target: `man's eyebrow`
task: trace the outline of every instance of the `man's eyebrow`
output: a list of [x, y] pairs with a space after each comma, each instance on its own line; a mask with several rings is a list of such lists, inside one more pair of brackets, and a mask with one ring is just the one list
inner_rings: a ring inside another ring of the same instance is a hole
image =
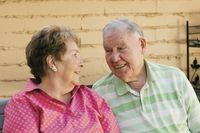
[[72, 49], [72, 51], [79, 52], [81, 52], [77, 49]]

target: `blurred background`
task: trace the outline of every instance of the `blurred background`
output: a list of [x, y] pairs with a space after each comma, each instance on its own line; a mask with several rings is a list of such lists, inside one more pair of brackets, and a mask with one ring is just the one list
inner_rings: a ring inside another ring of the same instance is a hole
[[[32, 35], [43, 27], [50, 24], [60, 24], [71, 28], [81, 37], [81, 54], [84, 60], [84, 68], [82, 69], [81, 80], [81, 84], [92, 84], [104, 75], [109, 72], [109, 71], [104, 58], [104, 53], [102, 45], [102, 29], [106, 23], [116, 18], [127, 18], [139, 24], [143, 29], [148, 44], [146, 54], [146, 59], [159, 63], [175, 66], [187, 73], [186, 52], [186, 22], [188, 19], [190, 25], [200, 25], [200, 0], [0, 0], [0, 98], [9, 97], [24, 88], [25, 83], [28, 78], [32, 77], [26, 64], [25, 55], [25, 47], [30, 40]], [[191, 64], [195, 57], [196, 57], [199, 64], [200, 61], [200, 48], [190, 48], [189, 56]], [[191, 73], [193, 73], [194, 69], [190, 69]], [[200, 37], [196, 36], [197, 42]]]

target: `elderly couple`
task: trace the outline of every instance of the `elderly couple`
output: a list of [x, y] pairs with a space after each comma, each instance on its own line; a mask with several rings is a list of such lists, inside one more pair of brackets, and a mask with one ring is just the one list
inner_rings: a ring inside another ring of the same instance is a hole
[[18, 132], [29, 132], [33, 133], [40, 132], [51, 133], [49, 132], [62, 133], [129, 133], [196, 133], [200, 132], [200, 105], [196, 95], [190, 83], [183, 72], [178, 69], [173, 67], [150, 62], [144, 59], [144, 56], [147, 45], [142, 29], [135, 23], [125, 19], [116, 19], [107, 24], [103, 30], [103, 45], [105, 52], [105, 58], [109, 67], [111, 72], [95, 83], [91, 89], [83, 85], [79, 84], [80, 71], [83, 64], [79, 51], [80, 40], [74, 32], [64, 27], [55, 25], [48, 26], [36, 33], [26, 47], [26, 55], [27, 63], [34, 77], [27, 81], [25, 89], [11, 98], [5, 110], [5, 119], [3, 129], [3, 133]]

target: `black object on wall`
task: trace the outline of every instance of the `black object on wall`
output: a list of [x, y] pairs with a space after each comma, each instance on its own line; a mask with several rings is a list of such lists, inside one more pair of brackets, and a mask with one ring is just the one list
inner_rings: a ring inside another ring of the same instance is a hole
[[[199, 98], [200, 101], [200, 77], [199, 77], [200, 75], [197, 74], [198, 71], [200, 71], [200, 65], [198, 61], [200, 61], [200, 60], [198, 60], [195, 56], [192, 62], [189, 60], [191, 59], [190, 56], [191, 55], [190, 53], [192, 49], [189, 48], [200, 48], [200, 25], [189, 25], [189, 21], [186, 21], [186, 42], [187, 46], [186, 48], [187, 52], [186, 50], [187, 54], [186, 56], [187, 62], [187, 77], [193, 86], [196, 93]], [[190, 76], [191, 69], [193, 70], [191, 75]]]

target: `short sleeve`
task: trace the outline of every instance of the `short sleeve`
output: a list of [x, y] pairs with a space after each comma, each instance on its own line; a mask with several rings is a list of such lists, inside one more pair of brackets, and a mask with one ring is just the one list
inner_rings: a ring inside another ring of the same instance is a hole
[[200, 104], [197, 97], [195, 92], [192, 86], [184, 74], [182, 74], [183, 80], [183, 95], [186, 111], [187, 109], [188, 119], [188, 125], [190, 130], [195, 133], [198, 132], [200, 132]]
[[20, 132], [32, 132], [36, 133], [39, 132], [39, 121], [38, 116], [36, 111], [30, 103], [24, 98], [20, 99], [11, 99], [7, 105], [5, 109], [5, 118], [3, 128], [3, 133], [8, 133], [13, 132], [11, 133]]

